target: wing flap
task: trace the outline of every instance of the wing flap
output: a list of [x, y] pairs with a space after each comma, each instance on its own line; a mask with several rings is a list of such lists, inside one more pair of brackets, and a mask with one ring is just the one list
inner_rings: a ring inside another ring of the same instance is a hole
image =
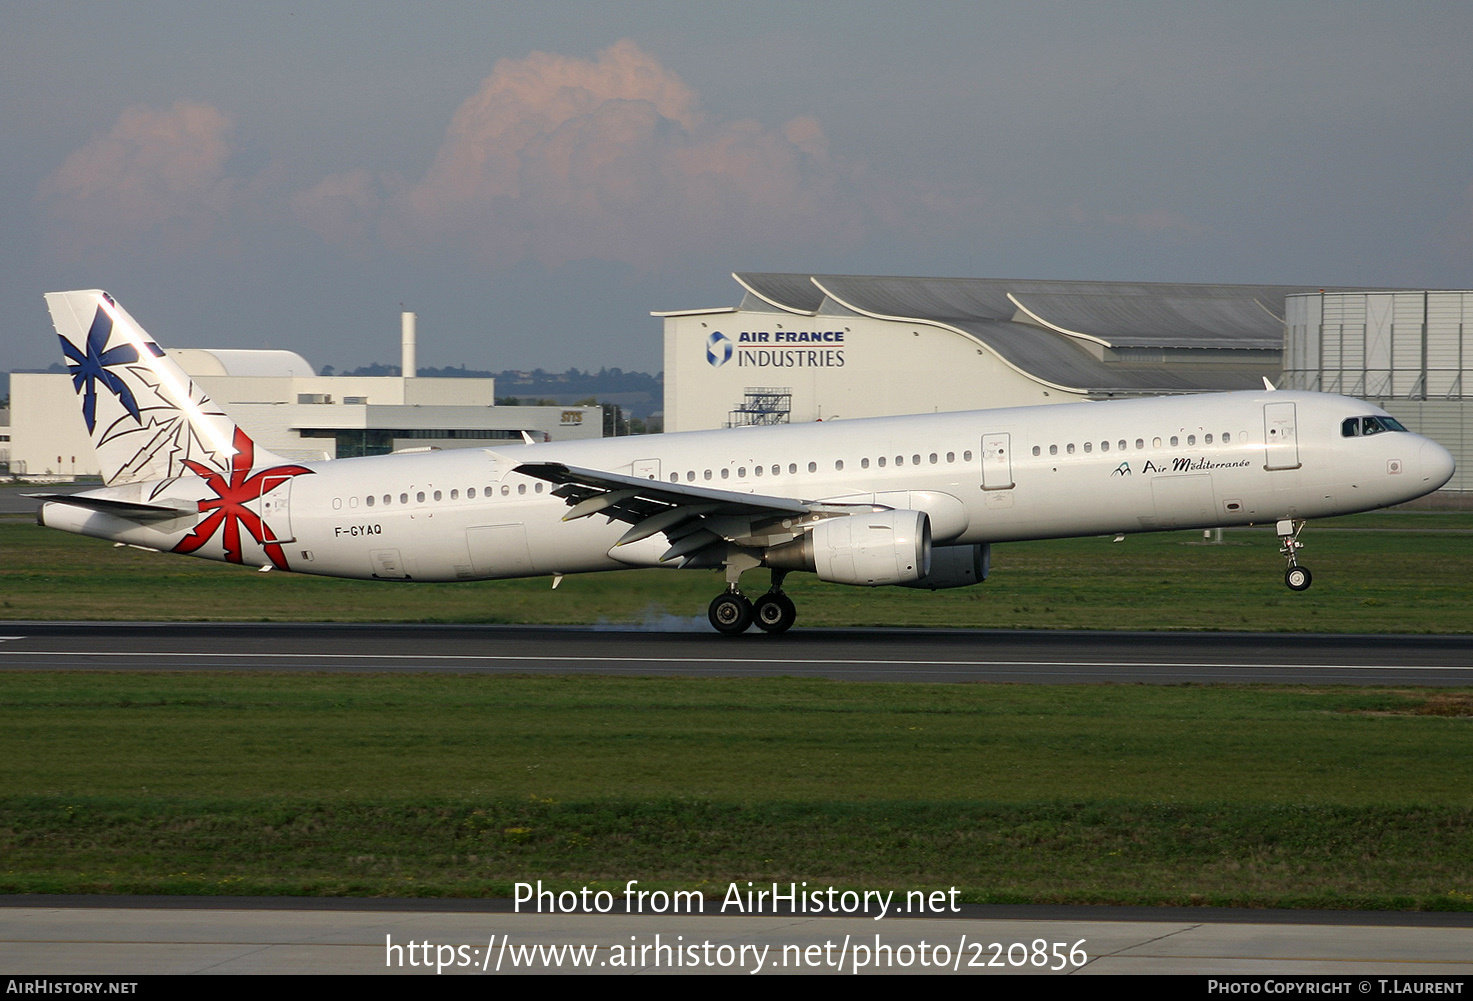
[[795, 537], [817, 520], [886, 508], [872, 504], [827, 503], [795, 498], [732, 491], [667, 482], [552, 462], [519, 463], [513, 471], [556, 484], [552, 492], [571, 507], [564, 522], [597, 514], [632, 525], [613, 547], [627, 546], [663, 532], [671, 545], [659, 561], [668, 562], [724, 540], [745, 546], [761, 546]]

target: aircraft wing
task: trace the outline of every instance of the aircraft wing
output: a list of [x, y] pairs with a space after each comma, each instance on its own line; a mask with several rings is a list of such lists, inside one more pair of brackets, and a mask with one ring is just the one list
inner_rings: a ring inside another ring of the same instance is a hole
[[661, 481], [557, 463], [520, 463], [514, 471], [557, 484], [552, 492], [572, 508], [563, 518], [564, 522], [597, 514], [632, 525], [614, 547], [626, 546], [662, 532], [672, 544], [659, 561], [667, 562], [693, 554], [722, 540], [748, 546], [766, 546], [796, 538], [812, 523], [826, 518], [882, 509], [874, 505], [833, 504], [794, 498], [730, 491]]

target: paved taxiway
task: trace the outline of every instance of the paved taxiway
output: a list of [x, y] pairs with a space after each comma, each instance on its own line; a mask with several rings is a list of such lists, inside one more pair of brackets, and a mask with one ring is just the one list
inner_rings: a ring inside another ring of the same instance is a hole
[[755, 632], [735, 639], [715, 635], [703, 621], [681, 619], [664, 624], [688, 630], [674, 632], [623, 627], [549, 627], [203, 623], [0, 622], [0, 670], [167, 670], [560, 673], [572, 671], [618, 675], [795, 676], [877, 681], [1083, 683], [1253, 683], [1473, 685], [1473, 636], [1371, 636], [1223, 633], [1149, 633], [869, 629], [800, 629], [776, 638]]
[[260, 901], [251, 906], [224, 907], [225, 901], [132, 898], [128, 907], [49, 906], [33, 899], [0, 908], [0, 968], [18, 974], [199, 974], [306, 973], [435, 975], [435, 958], [446, 964], [443, 973], [904, 972], [1143, 974], [1338, 974], [1356, 978], [1473, 975], [1473, 916], [1260, 912], [1130, 908], [967, 907], [962, 917], [935, 918], [696, 915], [677, 918], [610, 914], [511, 914], [506, 902], [401, 901], [395, 906], [373, 901]]

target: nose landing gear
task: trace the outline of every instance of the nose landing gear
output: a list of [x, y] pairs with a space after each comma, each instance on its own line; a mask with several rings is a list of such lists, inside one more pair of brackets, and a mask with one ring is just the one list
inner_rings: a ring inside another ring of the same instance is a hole
[[1280, 553], [1286, 558], [1288, 564], [1284, 577], [1286, 586], [1295, 591], [1304, 591], [1311, 586], [1313, 578], [1309, 568], [1298, 565], [1297, 552], [1305, 545], [1297, 539], [1305, 524], [1304, 520], [1296, 521], [1286, 519], [1277, 522], [1277, 533], [1281, 541]]

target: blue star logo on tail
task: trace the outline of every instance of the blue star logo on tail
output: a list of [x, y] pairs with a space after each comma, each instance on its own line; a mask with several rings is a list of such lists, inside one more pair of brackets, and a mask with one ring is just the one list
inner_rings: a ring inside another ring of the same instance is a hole
[[101, 382], [106, 389], [113, 393], [128, 412], [136, 419], [141, 419], [139, 408], [132, 392], [122, 378], [110, 370], [112, 367], [138, 361], [138, 352], [133, 346], [124, 344], [107, 350], [113, 326], [112, 318], [99, 306], [87, 337], [85, 352], [80, 351], [65, 338], [61, 338], [62, 347], [72, 376], [75, 391], [83, 395], [83, 413], [89, 433], [94, 432], [96, 421], [97, 382]]

